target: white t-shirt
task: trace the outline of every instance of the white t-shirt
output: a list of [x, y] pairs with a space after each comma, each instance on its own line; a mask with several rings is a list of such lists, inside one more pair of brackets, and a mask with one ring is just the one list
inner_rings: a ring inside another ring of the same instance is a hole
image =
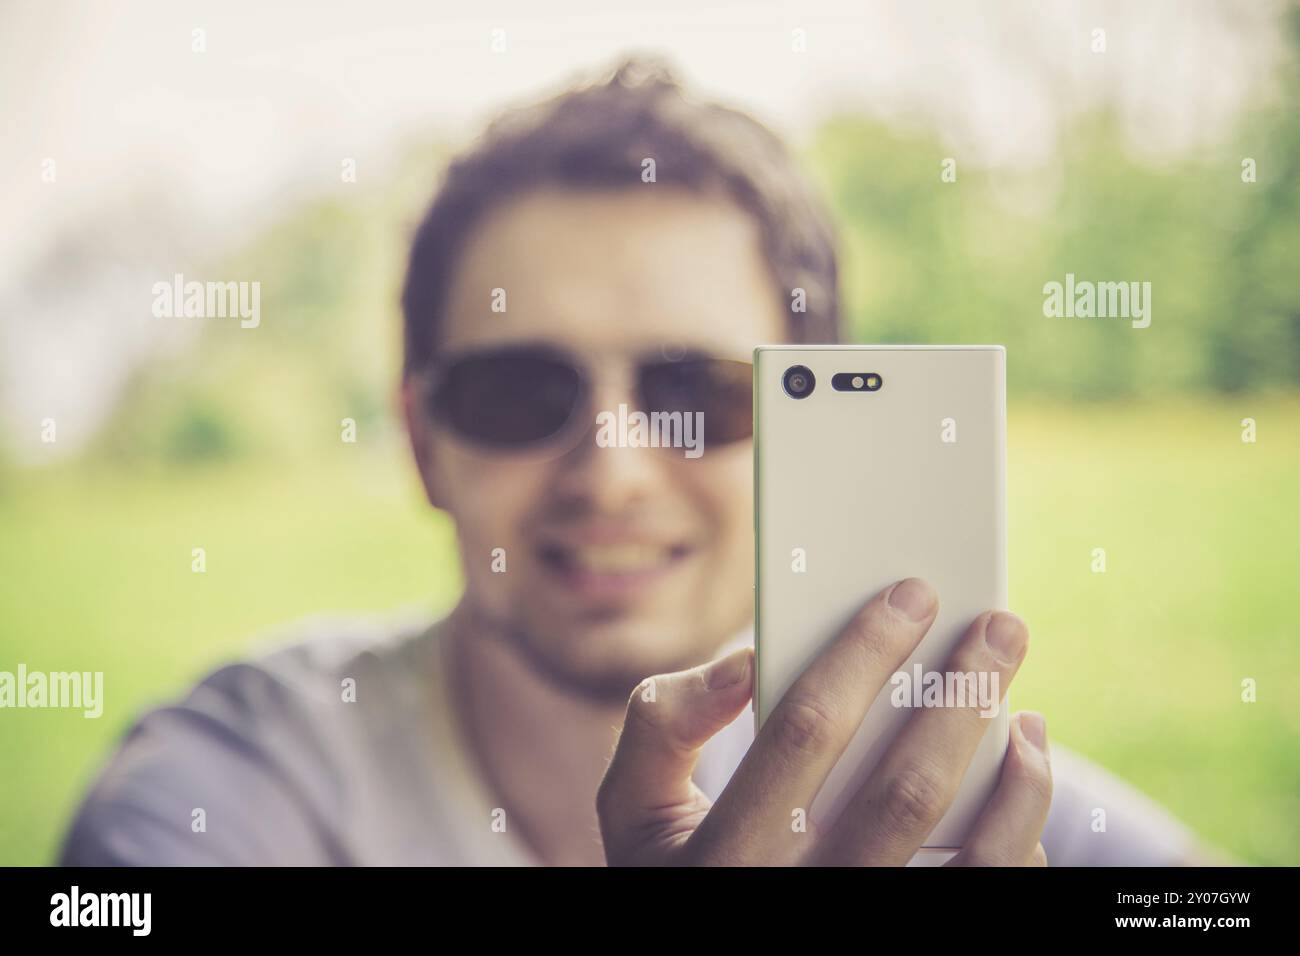
[[[428, 622], [320, 619], [303, 636], [247, 661], [220, 668], [201, 682], [181, 702], [151, 710], [136, 722], [87, 795], [67, 835], [60, 862], [75, 865], [530, 865], [539, 861], [509, 828], [493, 827], [495, 804], [470, 755], [450, 704], [444, 631]], [[1194, 846], [1191, 832], [1152, 801], [1096, 765], [1053, 742], [1054, 798], [1042, 842], [1052, 865], [1170, 865], [1183, 859]], [[700, 788], [716, 799], [753, 740], [753, 718], [749, 708], [705, 746], [695, 777]], [[1105, 809], [1106, 830], [1093, 832], [1094, 808]], [[344, 680], [355, 680], [355, 701], [344, 701]]]

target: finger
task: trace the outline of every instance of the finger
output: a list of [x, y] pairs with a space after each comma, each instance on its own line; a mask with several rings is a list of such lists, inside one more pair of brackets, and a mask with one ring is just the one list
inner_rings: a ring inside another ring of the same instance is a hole
[[998, 787], [976, 822], [962, 849], [948, 865], [995, 866], [1047, 865], [1047, 859], [1040, 842], [1051, 802], [1052, 780], [1044, 719], [1040, 713], [1022, 712], [1012, 722], [1011, 742], [1004, 762]]
[[[708, 801], [690, 779], [704, 743], [735, 719], [751, 697], [753, 649], [744, 648], [717, 661], [686, 671], [652, 677], [641, 683], [630, 696], [622, 731], [597, 795], [597, 809], [607, 857], [611, 863], [628, 862], [645, 851], [670, 849], [688, 836], [693, 824], [680, 832], [681, 821], [692, 814], [702, 815], [708, 808]], [[678, 832], [667, 834], [666, 829], [675, 827]]]
[[965, 682], [952, 685], [961, 697], [938, 707], [925, 707], [909, 718], [880, 761], [826, 836], [824, 843], [825, 863], [844, 865], [904, 865], [915, 854], [955, 798], [968, 767], [1027, 651], [1028, 631], [1021, 619], [1007, 611], [986, 612], [974, 620], [946, 664], [945, 687], [949, 675], [965, 675]]
[[934, 589], [925, 581], [909, 577], [874, 596], [795, 681], [762, 726], [750, 750], [692, 841], [704, 854], [732, 862], [795, 862], [809, 847], [808, 831], [795, 825], [806, 820], [808, 809], [885, 683], [915, 649], [937, 615], [938, 599]]

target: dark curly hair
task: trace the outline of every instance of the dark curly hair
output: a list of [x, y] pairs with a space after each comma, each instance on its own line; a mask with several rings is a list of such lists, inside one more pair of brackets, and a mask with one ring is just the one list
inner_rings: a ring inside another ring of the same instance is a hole
[[436, 354], [439, 328], [460, 249], [489, 207], [536, 187], [603, 188], [640, 184], [643, 159], [654, 157], [657, 181], [704, 192], [722, 192], [755, 217], [761, 229], [762, 247], [776, 288], [787, 302], [794, 288], [806, 290], [806, 312], [789, 312], [789, 335], [792, 342], [837, 342], [840, 310], [835, 240], [830, 221], [790, 151], [772, 132], [747, 115], [722, 105], [688, 100], [671, 70], [656, 58], [634, 57], [623, 60], [603, 82], [576, 87], [534, 106], [510, 110], [492, 123], [472, 148], [454, 159], [414, 238], [402, 297], [406, 375], [426, 367]]

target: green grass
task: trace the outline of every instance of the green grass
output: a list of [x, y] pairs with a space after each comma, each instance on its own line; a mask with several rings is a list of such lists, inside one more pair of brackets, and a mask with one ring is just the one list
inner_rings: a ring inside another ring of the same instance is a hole
[[[145, 474], [114, 471], [40, 473], [26, 476], [0, 500], [0, 669], [13, 670], [21, 660], [32, 670], [103, 670], [107, 704], [100, 720], [84, 719], [79, 711], [0, 710], [0, 864], [41, 864], [53, 861], [63, 827], [99, 764], [139, 710], [183, 691], [191, 680], [297, 619], [321, 611], [382, 610], [413, 603], [446, 608], [460, 588], [460, 573], [452, 557], [450, 523], [426, 507], [399, 447], [375, 460], [361, 446], [343, 445], [335, 458], [296, 468], [245, 465]], [[206, 574], [191, 572], [191, 549], [206, 549]]]
[[[1300, 560], [1300, 402], [1293, 398], [1238, 397], [1176, 403], [1012, 408], [1010, 412], [1009, 497], [1011, 604], [1031, 624], [1031, 655], [1012, 692], [1014, 708], [1040, 709], [1047, 715], [1050, 735], [1099, 760], [1169, 807], [1206, 837], [1250, 863], [1300, 864], [1300, 670], [1295, 583]], [[1242, 443], [1240, 421], [1247, 416], [1258, 420], [1257, 443]], [[1241, 702], [1243, 678], [1257, 682], [1257, 703]], [[1091, 571], [1093, 548], [1105, 548], [1106, 573]]]
[[[1300, 673], [1294, 600], [1300, 536], [1300, 397], [1246, 397], [1133, 405], [1013, 405], [1010, 414], [1009, 504], [1012, 605], [1032, 626], [1031, 655], [1012, 692], [1014, 706], [1045, 711], [1051, 736], [1110, 767], [1165, 804], [1210, 840], [1251, 863], [1300, 864]], [[401, 448], [345, 447], [310, 466], [248, 462], [217, 467], [145, 472], [63, 467], [16, 474], [0, 490], [0, 669], [104, 670], [108, 706], [99, 721], [62, 711], [0, 710], [0, 864], [40, 864], [52, 861], [68, 816], [102, 759], [139, 710], [184, 690], [191, 680], [277, 626], [320, 610], [384, 609], [411, 602], [445, 608], [460, 588], [448, 522], [425, 507]], [[1258, 443], [1241, 443], [1239, 421], [1248, 415], [1258, 420]], [[207, 551], [207, 574], [191, 573], [191, 548]], [[1241, 703], [1241, 680], [1257, 680], [1258, 703]], [[1105, 548], [1107, 572], [1092, 573], [1092, 548]]]

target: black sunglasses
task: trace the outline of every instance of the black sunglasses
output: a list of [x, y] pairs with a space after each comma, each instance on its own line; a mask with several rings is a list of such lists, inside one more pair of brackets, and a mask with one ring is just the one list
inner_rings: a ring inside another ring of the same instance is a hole
[[[464, 353], [437, 361], [426, 374], [428, 409], [435, 420], [469, 443], [499, 451], [517, 451], [551, 445], [563, 437], [575, 437], [593, 424], [595, 411], [591, 406], [593, 376], [590, 365], [565, 350], [550, 345], [520, 344]], [[686, 351], [676, 360], [661, 355], [634, 360], [636, 394], [643, 412], [701, 413], [710, 445], [721, 445], [752, 437], [752, 363]]]

